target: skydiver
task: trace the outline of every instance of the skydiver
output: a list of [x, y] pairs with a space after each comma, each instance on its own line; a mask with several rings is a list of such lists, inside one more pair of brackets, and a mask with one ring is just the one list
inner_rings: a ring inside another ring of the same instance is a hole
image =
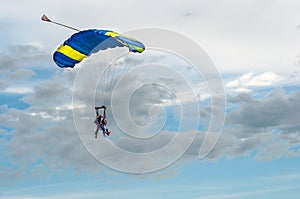
[[[111, 132], [108, 131], [108, 128], [106, 128], [107, 121], [106, 120], [106, 107], [102, 105], [101, 107], [96, 106], [95, 108], [96, 114], [96, 118], [94, 122], [97, 126], [97, 128], [95, 132], [95, 138], [97, 138], [98, 132], [101, 127], [102, 132], [103, 130], [103, 135], [104, 137], [109, 136]], [[104, 115], [99, 114], [99, 109], [104, 109], [103, 114]]]

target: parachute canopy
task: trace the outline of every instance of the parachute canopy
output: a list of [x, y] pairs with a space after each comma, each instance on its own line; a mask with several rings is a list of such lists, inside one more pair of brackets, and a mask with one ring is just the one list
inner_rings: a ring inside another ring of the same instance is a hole
[[89, 56], [93, 53], [110, 48], [121, 47], [128, 47], [130, 52], [136, 52], [140, 53], [144, 51], [146, 47], [142, 43], [131, 37], [126, 36], [109, 30], [102, 30], [93, 29], [89, 30], [85, 30], [74, 34], [69, 38], [60, 46], [58, 48], [53, 55], [53, 60], [59, 67], [64, 68], [70, 67], [73, 68], [76, 64], [80, 62], [85, 58]]

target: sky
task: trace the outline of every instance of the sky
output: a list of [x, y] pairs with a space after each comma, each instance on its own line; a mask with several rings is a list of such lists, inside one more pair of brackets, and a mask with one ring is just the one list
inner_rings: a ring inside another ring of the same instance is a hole
[[[8, 199], [107, 198], [186, 198], [201, 199], [278, 198], [297, 199], [300, 194], [300, 125], [300, 81], [300, 2], [295, 0], [280, 1], [262, 0], [197, 1], [193, 0], [139, 1], [135, 0], [115, 1], [89, 0], [81, 1], [59, 0], [47, 1], [27, 1], [13, 0], [1, 2], [0, 13], [0, 176], [0, 198]], [[44, 13], [52, 20], [82, 29], [108, 29], [134, 37], [145, 44], [146, 49], [142, 54], [131, 53], [125, 48], [114, 48], [91, 55], [71, 70], [59, 68], [52, 59], [53, 53], [74, 31], [40, 20]], [[95, 140], [95, 105], [107, 105], [108, 128], [112, 131], [110, 137], [103, 137], [100, 132]]]

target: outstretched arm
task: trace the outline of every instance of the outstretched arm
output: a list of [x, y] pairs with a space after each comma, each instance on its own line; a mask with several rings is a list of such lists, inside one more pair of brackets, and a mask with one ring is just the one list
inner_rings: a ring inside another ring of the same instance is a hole
[[99, 116], [99, 112], [98, 109], [100, 108], [96, 107], [95, 106], [96, 115]]
[[104, 107], [103, 116], [105, 119], [106, 117], [106, 107]]

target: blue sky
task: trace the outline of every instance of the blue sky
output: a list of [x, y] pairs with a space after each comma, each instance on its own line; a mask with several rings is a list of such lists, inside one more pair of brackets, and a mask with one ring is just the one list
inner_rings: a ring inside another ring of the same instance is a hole
[[[300, 183], [299, 160], [300, 150], [300, 105], [299, 101], [300, 93], [300, 29], [300, 3], [295, 0], [282, 1], [254, 0], [241, 2], [236, 0], [224, 1], [144, 1], [130, 0], [115, 2], [87, 0], [83, 2], [63, 1], [14, 1], [2, 3], [0, 15], [1, 36], [0, 45], [0, 198], [11, 199], [15, 198], [28, 199], [42, 198], [46, 199], [67, 198], [195, 198], [214, 199], [237, 198], [299, 198]], [[52, 60], [52, 54], [60, 44], [74, 32], [39, 20], [44, 13], [54, 20], [83, 29], [93, 28], [110, 29], [133, 36], [145, 43], [147, 49], [140, 55], [128, 53], [126, 49], [114, 49], [99, 53], [83, 61], [77, 68], [66, 70], [58, 68]], [[94, 139], [95, 126], [93, 122], [95, 115], [93, 106], [108, 100], [112, 100], [108, 110], [108, 126], [112, 131], [111, 137]], [[111, 89], [113, 84], [115, 89], [109, 94], [103, 93], [103, 89]], [[203, 159], [199, 158], [199, 149], [207, 153]], [[108, 75], [102, 80], [101, 73], [114, 75]], [[212, 120], [212, 128], [208, 127]], [[169, 36], [165, 37], [166, 30]]]

